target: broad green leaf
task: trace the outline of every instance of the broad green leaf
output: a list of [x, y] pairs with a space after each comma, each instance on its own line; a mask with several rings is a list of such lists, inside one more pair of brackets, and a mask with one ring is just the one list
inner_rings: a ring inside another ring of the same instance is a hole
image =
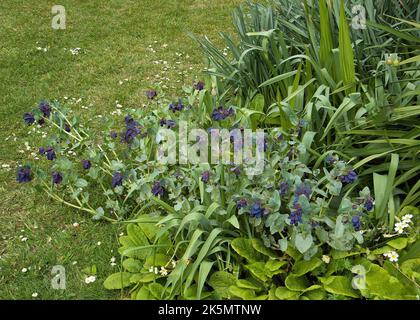
[[160, 267], [165, 266], [169, 263], [170, 257], [167, 256], [167, 255], [160, 253], [151, 253], [145, 260], [144, 267], [147, 269], [153, 266], [154, 267]]
[[228, 300], [231, 296], [229, 289], [229, 287], [236, 284], [236, 280], [235, 276], [227, 272], [223, 271], [217, 271], [213, 273], [208, 281], [209, 284], [216, 292], [221, 298], [228, 298]]
[[297, 291], [301, 292], [310, 287], [310, 283], [306, 277], [304, 276], [297, 276], [293, 274], [289, 274], [285, 280], [285, 284], [288, 290]]
[[324, 289], [318, 289], [306, 292], [305, 292], [304, 296], [308, 297], [311, 300], [325, 300], [327, 293]]
[[256, 290], [257, 292], [263, 290], [264, 288], [263, 286], [259, 284], [255, 281], [243, 279], [239, 279], [238, 281], [237, 279], [236, 286], [237, 286], [241, 288]]
[[229, 287], [229, 291], [231, 295], [238, 297], [244, 300], [252, 300], [256, 299], [256, 296], [254, 291], [250, 289], [241, 288], [234, 285], [233, 285]]
[[285, 287], [279, 287], [275, 290], [275, 294], [278, 299], [283, 300], [298, 300], [299, 298], [300, 293], [295, 291], [290, 290]]
[[155, 282], [149, 284], [148, 287], [150, 293], [155, 299], [160, 300], [163, 298], [164, 288], [161, 284]]
[[394, 300], [409, 299], [415, 299], [414, 293], [407, 290], [408, 288], [402, 285], [402, 283], [396, 278], [390, 275], [386, 270], [375, 264], [372, 264], [370, 269], [366, 276], [366, 289], [364, 290], [364, 294], [368, 293], [370, 295], [382, 299], [390, 299]]
[[123, 261], [123, 268], [127, 271], [131, 273], [136, 273], [141, 271], [143, 267], [142, 263], [138, 260], [132, 258], [128, 258]]
[[270, 260], [267, 261], [265, 265], [265, 269], [267, 270], [273, 275], [284, 272], [284, 270], [280, 270], [280, 268], [286, 265], [287, 265], [287, 261], [283, 260], [282, 261], [270, 259]]
[[155, 300], [155, 298], [151, 295], [150, 291], [146, 285], [143, 285], [137, 292], [136, 296], [135, 297], [136, 300]]
[[261, 262], [254, 262], [247, 265], [245, 265], [245, 268], [251, 272], [251, 274], [263, 282], [270, 280], [270, 274], [266, 268], [265, 267], [265, 263], [260, 261]]
[[251, 238], [252, 247], [257, 251], [260, 253], [265, 255], [271, 258], [276, 259], [278, 258], [278, 255], [272, 250], [266, 247], [263, 242], [259, 239], [253, 238], [252, 240]]
[[301, 276], [306, 274], [314, 270], [320, 266], [321, 264], [322, 266], [322, 261], [318, 258], [315, 257], [308, 261], [306, 261], [302, 260], [295, 263], [292, 270], [292, 273], [297, 276]]
[[265, 260], [264, 255], [263, 255], [259, 252], [253, 248], [252, 241], [251, 239], [241, 238], [235, 238], [231, 243], [232, 248], [241, 256], [251, 262], [260, 261]]
[[104, 287], [109, 290], [114, 290], [121, 289], [127, 287], [131, 285], [130, 279], [131, 277], [131, 273], [125, 272], [119, 272], [117, 273], [111, 274], [104, 282]]
[[346, 296], [354, 298], [358, 298], [359, 296], [356, 290], [354, 290], [351, 284], [351, 280], [348, 278], [344, 276], [331, 276], [325, 278], [319, 277], [319, 279], [322, 283], [325, 290], [328, 292], [333, 294]]
[[403, 249], [407, 246], [408, 240], [409, 239], [401, 237], [387, 242], [387, 246], [388, 245], [398, 250], [402, 250]]

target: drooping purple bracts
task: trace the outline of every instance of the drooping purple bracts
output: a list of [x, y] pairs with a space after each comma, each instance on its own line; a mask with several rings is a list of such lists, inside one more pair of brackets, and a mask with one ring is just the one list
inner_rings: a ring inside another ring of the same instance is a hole
[[296, 226], [300, 223], [302, 222], [302, 217], [303, 211], [301, 207], [298, 203], [296, 203], [293, 208], [294, 209], [291, 213], [289, 217], [290, 222], [291, 224]]
[[371, 197], [370, 197], [365, 201], [364, 206], [364, 208], [368, 211], [372, 211], [374, 207], [374, 199]]
[[116, 172], [113, 174], [112, 181], [112, 187], [115, 188], [118, 186], [122, 186], [123, 181], [123, 177], [121, 173], [120, 172]]
[[23, 117], [24, 120], [27, 125], [30, 125], [34, 123], [35, 121], [34, 115], [31, 113], [25, 113]]
[[355, 230], [356, 231], [360, 231], [360, 230], [362, 226], [360, 215], [357, 215], [352, 217], [352, 223], [353, 227]]
[[154, 196], [159, 196], [163, 197], [165, 193], [165, 190], [160, 181], [158, 181], [152, 186], [152, 190], [151, 191]]
[[169, 110], [175, 113], [176, 112], [182, 111], [185, 107], [182, 103], [182, 102], [180, 99], [177, 104], [172, 104], [172, 102], [169, 106]]
[[22, 166], [17, 170], [16, 177], [17, 182], [22, 183], [30, 182], [32, 179], [30, 166]]
[[44, 117], [49, 117], [51, 113], [51, 107], [46, 101], [42, 101], [39, 105], [38, 107], [41, 112], [43, 113]]
[[128, 144], [131, 144], [138, 134], [139, 135], [142, 131], [143, 127], [136, 121], [135, 121], [130, 114], [125, 117], [126, 129], [122, 134], [121, 138], [121, 142], [124, 142]]
[[346, 173], [340, 176], [339, 177], [342, 183], [349, 184], [350, 184], [356, 181], [357, 179], [357, 175], [353, 169], [349, 169]]
[[251, 217], [258, 218], [262, 218], [263, 215], [265, 210], [264, 209], [259, 201], [257, 201], [251, 206], [251, 210], [250, 213]]
[[52, 161], [53, 160], [56, 158], [56, 154], [53, 148], [52, 147], [48, 147], [45, 152], [45, 154], [48, 160]]
[[62, 175], [58, 172], [53, 172], [52, 175], [52, 182], [55, 184], [59, 184], [61, 183], [63, 179]]
[[91, 162], [88, 160], [84, 159], [83, 161], [82, 159], [82, 165], [85, 170], [87, 170], [91, 168]]
[[289, 190], [289, 185], [286, 181], [282, 181], [284, 182], [281, 182], [278, 188], [280, 195], [283, 196], [287, 194]]
[[202, 91], [204, 89], [205, 85], [206, 84], [202, 81], [199, 81], [194, 84], [194, 89], [200, 91]]
[[210, 176], [210, 172], [208, 171], [206, 171], [202, 173], [201, 177], [201, 181], [205, 183], [208, 183], [209, 181]]
[[248, 203], [246, 199], [242, 198], [243, 199], [238, 200], [236, 204], [236, 207], [238, 210], [244, 208], [248, 205]]
[[157, 96], [157, 91], [155, 90], [148, 90], [147, 92], [146, 90], [146, 95], [149, 100], [154, 100]]
[[224, 106], [217, 107], [219, 108], [214, 109], [211, 116], [214, 121], [220, 121], [224, 120], [229, 117], [233, 115], [234, 115], [234, 110], [231, 108], [228, 109], [223, 107]]
[[170, 120], [162, 119], [159, 122], [159, 123], [161, 127], [166, 126], [167, 126], [168, 129], [172, 129], [176, 126], [176, 122], [174, 120]]

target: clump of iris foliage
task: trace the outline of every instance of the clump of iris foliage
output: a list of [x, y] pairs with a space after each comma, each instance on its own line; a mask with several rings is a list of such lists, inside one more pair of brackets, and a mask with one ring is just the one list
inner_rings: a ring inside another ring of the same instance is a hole
[[[94, 219], [127, 224], [127, 235], [120, 237], [121, 271], [109, 276], [104, 284], [107, 289], [120, 289], [135, 299], [413, 299], [419, 296], [420, 266], [418, 229], [420, 191], [419, 170], [419, 47], [418, 5], [410, 2], [388, 1], [365, 1], [368, 28], [359, 30], [349, 28], [352, 2], [321, 0], [317, 2], [276, 0], [266, 5], [248, 3], [233, 14], [237, 38], [222, 34], [230, 50], [227, 57], [207, 39], [197, 39], [210, 63], [206, 80], [184, 88], [184, 97], [169, 101], [153, 90], [147, 92], [150, 106], [140, 109], [128, 109], [120, 120], [102, 119], [99, 128], [88, 128], [66, 106], [57, 102], [42, 101], [39, 108], [24, 115], [26, 124], [49, 127], [50, 137], [41, 143], [39, 152], [46, 158], [37, 169], [28, 164], [18, 169], [17, 181], [34, 182], [37, 188], [55, 200], [87, 213]], [[177, 133], [180, 121], [186, 121], [191, 128], [264, 129], [265, 166], [262, 175], [248, 176], [244, 167], [230, 164], [164, 165], [157, 160], [157, 133], [162, 126]]]

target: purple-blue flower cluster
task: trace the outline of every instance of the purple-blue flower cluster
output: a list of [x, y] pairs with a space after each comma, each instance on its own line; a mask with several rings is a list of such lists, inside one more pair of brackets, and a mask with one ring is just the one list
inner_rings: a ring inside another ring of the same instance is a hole
[[289, 218], [291, 224], [296, 226], [300, 223], [302, 222], [302, 218], [303, 210], [300, 205], [301, 204], [295, 203], [293, 207], [294, 210], [292, 210], [290, 215]]
[[22, 183], [30, 182], [32, 179], [30, 166], [22, 166], [17, 170], [16, 177], [17, 182]]
[[339, 159], [335, 156], [331, 154], [327, 155], [326, 159], [326, 163], [329, 165], [334, 165], [338, 160]]
[[60, 184], [62, 182], [63, 178], [61, 174], [62, 173], [57, 172], [53, 172], [52, 175], [52, 182], [55, 184]]
[[40, 154], [45, 155], [47, 159], [51, 161], [55, 159], [56, 159], [56, 154], [53, 148], [51, 147], [49, 147], [46, 149], [42, 147], [39, 149]]
[[83, 161], [82, 159], [82, 165], [85, 170], [87, 170], [91, 168], [91, 162], [88, 160], [84, 159]]
[[35, 122], [35, 118], [33, 114], [29, 112], [24, 114], [23, 118], [26, 124], [31, 125]]
[[131, 115], [127, 115], [125, 118], [126, 130], [122, 133], [121, 142], [124, 142], [128, 144], [132, 143], [136, 136], [140, 134], [141, 133], [143, 128], [138, 122], [133, 119]]
[[51, 107], [46, 101], [42, 101], [39, 105], [38, 107], [39, 109], [43, 114], [43, 116], [48, 118], [50, 116], [51, 112]]
[[115, 188], [118, 186], [122, 186], [123, 181], [123, 177], [121, 173], [120, 172], [116, 172], [113, 174], [112, 181], [112, 187]]
[[307, 184], [306, 183], [302, 183], [296, 188], [295, 192], [295, 196], [299, 197], [300, 195], [304, 195], [305, 197], [309, 199], [312, 192], [312, 188]]
[[222, 106], [217, 107], [219, 108], [214, 109], [211, 116], [214, 121], [220, 121], [224, 120], [229, 117], [235, 114], [233, 108], [225, 108]]
[[180, 111], [182, 111], [185, 107], [182, 103], [182, 102], [180, 99], [177, 104], [175, 104], [171, 103], [169, 106], [169, 110], [175, 113], [175, 112]]
[[154, 196], [159, 196], [163, 197], [165, 193], [165, 189], [160, 181], [156, 181], [153, 186], [151, 191]]
[[173, 120], [171, 120], [161, 119], [159, 123], [161, 127], [167, 126], [168, 129], [172, 129], [176, 126], [176, 122]]
[[201, 176], [201, 181], [205, 183], [208, 183], [210, 178], [210, 172], [208, 171], [204, 171]]
[[154, 100], [157, 96], [157, 91], [155, 90], [148, 90], [147, 92], [146, 90], [146, 95], [149, 100]]
[[263, 217], [265, 211], [261, 203], [262, 202], [257, 201], [251, 206], [250, 215], [251, 217], [258, 218], [262, 218], [262, 215]]
[[372, 197], [368, 197], [365, 202], [364, 204], [364, 208], [368, 211], [372, 211], [374, 207], [374, 199]]
[[248, 204], [247, 200], [243, 198], [242, 198], [238, 200], [236, 204], [236, 207], [238, 210], [246, 207]]
[[289, 185], [287, 181], [282, 181], [279, 186], [278, 189], [281, 196], [283, 196], [287, 194], [289, 190]]
[[200, 91], [202, 91], [204, 89], [205, 85], [206, 84], [202, 81], [197, 81], [199, 82], [194, 83], [194, 89]]
[[356, 231], [360, 231], [362, 226], [361, 219], [360, 215], [356, 215], [352, 217], [352, 223], [353, 227], [355, 230]]
[[354, 183], [357, 179], [357, 175], [354, 170], [350, 168], [350, 169], [347, 170], [343, 175], [339, 176], [339, 180], [340, 179], [342, 183], [349, 184]]

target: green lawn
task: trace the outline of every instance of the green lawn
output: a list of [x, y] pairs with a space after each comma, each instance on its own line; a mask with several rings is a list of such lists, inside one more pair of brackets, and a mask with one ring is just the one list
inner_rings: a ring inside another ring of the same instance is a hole
[[[18, 185], [14, 179], [17, 165], [27, 162], [36, 162], [31, 152], [37, 153], [40, 133], [30, 132], [22, 120], [23, 113], [32, 109], [43, 99], [57, 99], [71, 105], [74, 111], [90, 118], [108, 114], [115, 109], [116, 101], [123, 106], [141, 107], [145, 101], [144, 91], [160, 84], [167, 96], [176, 98], [183, 84], [191, 84], [204, 65], [198, 47], [187, 35], [187, 31], [217, 39], [217, 31], [227, 31], [231, 26], [230, 11], [240, 0], [65, 0], [58, 2], [67, 9], [67, 30], [52, 30], [51, 25], [51, 1], [41, 0], [20, 1], [2, 0], [0, 4], [0, 129], [0, 299], [106, 299], [119, 298], [119, 293], [105, 291], [101, 285], [107, 275], [117, 270], [118, 266], [111, 266], [111, 257], [117, 257], [118, 235], [124, 231], [121, 226], [92, 221], [81, 213], [54, 203], [28, 185]], [[67, 290], [52, 290], [51, 285], [51, 270], [54, 265], [62, 265], [66, 268]], [[84, 268], [97, 267], [97, 281], [86, 285]], [[81, 53], [74, 56], [68, 49], [80, 47]], [[39, 293], [36, 298], [31, 297], [33, 293]], [[79, 227], [72, 226], [77, 222]]]

